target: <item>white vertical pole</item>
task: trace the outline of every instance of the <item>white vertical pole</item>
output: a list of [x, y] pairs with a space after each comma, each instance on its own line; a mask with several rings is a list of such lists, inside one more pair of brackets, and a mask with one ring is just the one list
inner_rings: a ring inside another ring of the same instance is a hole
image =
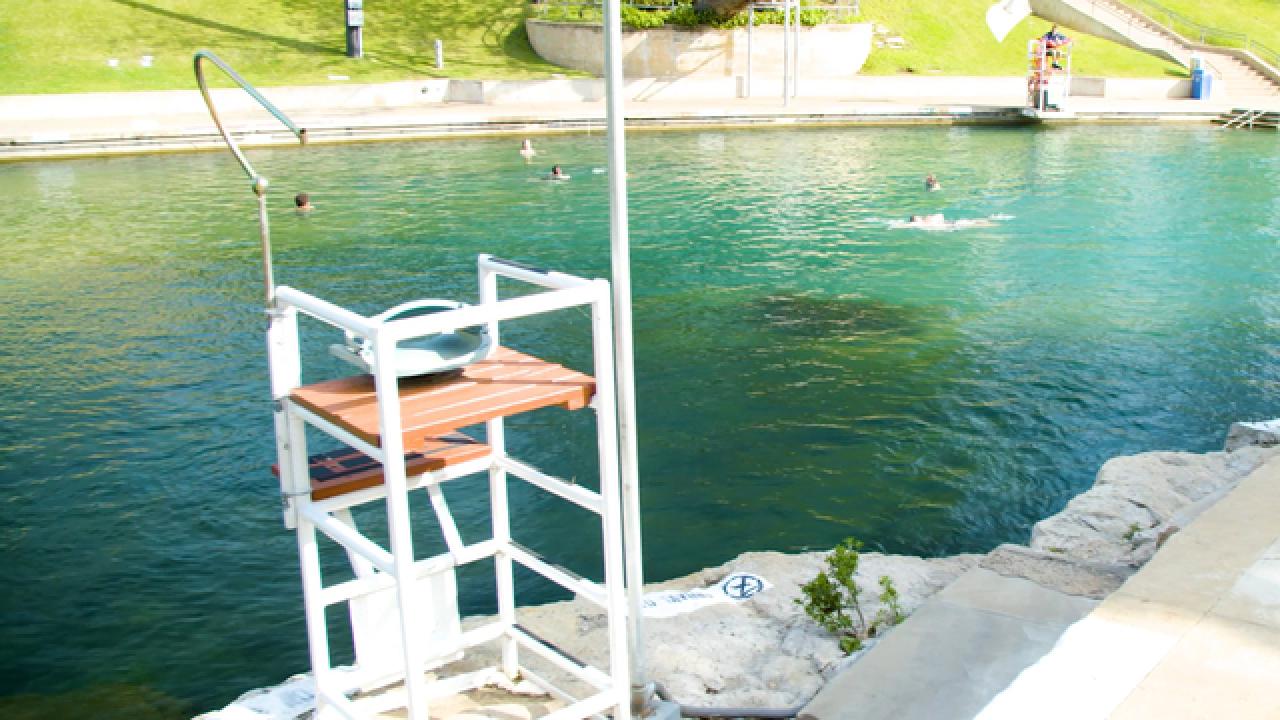
[[792, 49], [793, 57], [791, 65], [792, 72], [791, 89], [792, 97], [797, 97], [798, 89], [799, 48], [801, 20], [800, 5], [800, 0], [794, 0], [795, 6], [795, 19], [793, 25], [793, 34]]
[[[495, 577], [499, 617], [507, 629], [516, 624], [513, 564], [509, 551], [511, 539], [507, 474], [495, 462], [489, 469], [491, 528], [498, 549], [494, 559]], [[486, 441], [495, 460], [505, 456], [505, 432], [503, 420], [499, 417], [486, 421]], [[518, 649], [514, 637], [509, 634], [502, 639], [501, 667], [504, 674], [513, 679], [518, 675]]]
[[[331, 674], [327, 624], [324, 605], [321, 601], [323, 587], [315, 527], [308, 518], [300, 515], [296, 532], [299, 552], [301, 576], [304, 599], [304, 609], [313, 680], [317, 688], [327, 687]], [[317, 692], [317, 716], [323, 716], [323, 702]]]
[[[495, 465], [489, 468], [491, 533], [499, 548], [495, 556], [495, 583], [500, 620], [509, 627], [516, 623], [513, 563], [508, 550], [511, 540], [507, 473]], [[500, 417], [486, 421], [486, 441], [494, 458], [506, 457], [504, 420]], [[503, 673], [514, 679], [519, 671], [518, 646], [513, 636], [508, 635], [502, 639], [501, 668]], [[490, 270], [479, 267], [479, 298], [481, 305], [498, 302], [498, 275]], [[498, 321], [491, 321], [486, 327], [495, 346], [501, 343]]]
[[630, 668], [634, 693], [644, 686], [642, 634], [640, 614], [643, 573], [639, 499], [633, 344], [625, 142], [625, 119], [623, 103], [624, 81], [622, 65], [622, 44], [619, 0], [604, 0], [603, 24], [606, 92], [613, 306], [615, 315], [614, 332], [617, 396], [617, 426], [620, 437], [620, 463], [627, 572], [628, 622], [631, 649]]
[[790, 23], [791, 19], [790, 10], [790, 0], [777, 0], [781, 3], [783, 14], [783, 41], [782, 89], [784, 101], [788, 101], [790, 96], [791, 60], [792, 56], [790, 43], [792, 38]]
[[[324, 605], [321, 600], [323, 584], [315, 526], [298, 511], [298, 505], [309, 502], [310, 479], [306, 451], [305, 427], [301, 420], [286, 411], [289, 394], [301, 384], [300, 353], [297, 310], [292, 307], [280, 308], [276, 306], [269, 261], [263, 267], [267, 276], [268, 324], [266, 336], [278, 464], [284, 502], [285, 526], [296, 531], [309, 654], [314, 682], [318, 688], [327, 686], [331, 674], [327, 624]], [[317, 712], [323, 710], [323, 701], [317, 699]], [[264, 252], [268, 252], [266, 234], [264, 230]]]
[[378, 403], [380, 444], [384, 454], [383, 472], [387, 488], [386, 504], [397, 599], [398, 603], [409, 720], [428, 720], [428, 703], [424, 675], [425, 654], [422, 646], [425, 640], [420, 621], [424, 614], [430, 615], [430, 609], [418, 607], [419, 587], [414, 570], [414, 554], [408, 506], [404, 451], [397, 376], [395, 367], [396, 343], [384, 332], [376, 332], [372, 340], [374, 348], [374, 377]]
[[[289, 427], [284, 405], [289, 394], [301, 384], [301, 377], [297, 311], [292, 307], [281, 309], [272, 306], [268, 307], [267, 350], [273, 406], [273, 417], [281, 488], [285, 498], [284, 509], [285, 527], [292, 529], [297, 526], [296, 494], [309, 490], [309, 471], [304, 453], [301, 463], [295, 463], [289, 440]], [[274, 295], [274, 287], [268, 294]]]
[[[629, 606], [629, 592], [633, 587], [624, 581], [624, 524], [621, 512], [618, 429], [614, 421], [617, 416], [614, 388], [608, 382], [598, 382], [594, 402], [597, 415], [597, 437], [600, 474], [599, 486], [602, 503], [601, 522], [604, 551], [604, 575], [606, 591], [610, 663], [611, 674], [616, 682], [621, 676], [631, 679], [630, 693], [625, 686], [618, 688], [618, 704], [614, 720], [629, 720], [632, 712], [643, 714], [646, 699], [643, 683], [637, 684], [638, 670], [630, 666], [630, 655], [634, 655], [639, 644], [638, 637], [628, 642], [633, 622], [638, 616]], [[608, 292], [603, 281], [596, 281], [599, 293], [592, 305], [594, 367], [598, 377], [607, 377], [615, 371], [609, 338], [612, 334]]]
[[753, 2], [748, 9], [749, 20], [747, 33], [748, 37], [747, 50], [747, 68], [746, 93], [747, 97], [751, 97], [753, 77], [752, 71], [754, 18], [754, 10], [755, 6]]

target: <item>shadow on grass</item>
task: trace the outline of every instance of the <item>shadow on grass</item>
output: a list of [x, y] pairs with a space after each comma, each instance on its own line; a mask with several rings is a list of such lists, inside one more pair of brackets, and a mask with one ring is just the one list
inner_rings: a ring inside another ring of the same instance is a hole
[[344, 48], [338, 46], [302, 41], [292, 38], [264, 33], [249, 29], [235, 26], [205, 18], [158, 7], [139, 0], [110, 0], [118, 4], [138, 10], [149, 12], [174, 20], [218, 31], [271, 43], [303, 52], [331, 55], [336, 53], [340, 54], [344, 52]]

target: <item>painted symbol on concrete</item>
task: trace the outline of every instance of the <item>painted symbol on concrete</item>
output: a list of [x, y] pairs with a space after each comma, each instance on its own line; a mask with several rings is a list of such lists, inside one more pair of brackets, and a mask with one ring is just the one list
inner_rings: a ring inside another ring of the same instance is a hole
[[744, 600], [750, 598], [764, 589], [764, 583], [761, 577], [747, 574], [737, 574], [726, 579], [721, 586], [722, 591], [731, 598], [737, 600]]

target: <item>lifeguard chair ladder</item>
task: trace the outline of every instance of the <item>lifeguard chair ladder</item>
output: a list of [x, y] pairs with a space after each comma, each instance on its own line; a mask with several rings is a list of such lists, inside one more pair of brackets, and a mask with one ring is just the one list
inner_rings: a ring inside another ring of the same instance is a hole
[[1052, 47], [1043, 36], [1028, 41], [1027, 109], [1037, 113], [1054, 112], [1066, 112], [1065, 101], [1070, 94], [1071, 78], [1071, 58], [1072, 42], [1068, 42]]
[[[526, 678], [570, 704], [546, 716], [557, 720], [605, 714], [629, 720], [631, 712], [624, 557], [609, 283], [534, 268], [484, 255], [478, 259], [479, 304], [413, 318], [377, 321], [287, 286], [275, 288], [268, 339], [280, 481], [285, 503], [285, 524], [296, 530], [318, 717], [366, 718], [385, 710], [389, 697], [414, 720], [426, 720], [432, 699], [487, 683], [498, 673]], [[490, 357], [445, 377], [397, 378], [394, 360], [398, 341], [485, 324], [499, 344], [499, 322], [584, 305], [590, 308], [595, 378], [498, 345]], [[512, 475], [600, 516], [604, 580], [596, 583], [550, 563], [511, 539], [507, 479]], [[548, 476], [506, 454], [503, 417], [554, 404], [574, 409], [589, 405], [597, 412], [599, 492]], [[517, 624], [513, 567], [516, 563], [605, 608], [608, 620], [609, 668], [602, 670], [581, 664]], [[373, 373], [302, 386], [299, 313], [367, 339], [373, 348]], [[449, 511], [441, 486], [457, 478], [488, 472], [492, 538], [464, 545]], [[454, 575], [456, 566], [492, 557], [495, 567], [498, 619], [466, 632], [460, 631]], [[448, 551], [422, 559], [414, 557], [409, 496], [424, 490], [433, 508]], [[456, 658], [464, 649], [497, 640], [502, 644], [500, 667], [426, 683], [425, 671]], [[332, 667], [325, 608], [344, 602], [349, 605], [356, 658], [354, 672], [342, 672]], [[386, 503], [389, 549], [361, 533], [349, 511], [353, 506], [380, 501]], [[520, 664], [520, 651], [530, 651], [594, 690], [577, 698]], [[353, 579], [325, 585], [317, 541], [321, 534], [342, 547], [352, 563]], [[305, 427], [311, 426], [345, 443], [351, 450], [309, 458]], [[541, 286], [542, 291], [519, 297], [498, 299], [498, 276]], [[384, 687], [402, 680], [406, 692], [350, 698], [352, 691]], [[486, 444], [450, 433], [482, 422]]]

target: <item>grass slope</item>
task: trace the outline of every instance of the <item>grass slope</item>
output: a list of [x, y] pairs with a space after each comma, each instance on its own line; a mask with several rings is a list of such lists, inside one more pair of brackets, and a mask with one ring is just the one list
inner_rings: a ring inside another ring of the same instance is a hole
[[[364, 60], [346, 59], [343, 5], [339, 0], [8, 0], [0, 17], [0, 94], [193, 88], [192, 53], [201, 47], [215, 52], [256, 85], [329, 84], [329, 75], [346, 75], [353, 82], [374, 82], [426, 77], [532, 78], [565, 71], [540, 60], [530, 48], [523, 26], [524, 6], [521, 0], [371, 0], [365, 4]], [[444, 42], [445, 69], [434, 68], [434, 39]], [[153, 67], [141, 67], [142, 55], [154, 56]], [[108, 58], [118, 58], [119, 67], [108, 67]]]
[[[1166, 23], [1192, 40], [1199, 39], [1194, 30], [1168, 18], [1160, 8], [1166, 8], [1202, 26], [1243, 34], [1280, 54], [1280, 3], [1275, 0], [1220, 0], [1216, 2], [1206, 2], [1202, 0], [1160, 0], [1155, 4], [1142, 0], [1125, 0], [1135, 9], [1160, 22]], [[1208, 41], [1229, 44], [1237, 44], [1226, 38], [1218, 39], [1210, 37]]]
[[[371, 0], [366, 3], [365, 60], [346, 59], [342, 2], [329, 0], [8, 0], [0, 17], [0, 94], [179, 89], [194, 87], [190, 57], [197, 48], [211, 49], [256, 85], [328, 84], [331, 76], [346, 76], [350, 82], [375, 82], [430, 77], [501, 78], [544, 78], [556, 73], [579, 75], [542, 61], [531, 51], [523, 25], [523, 0]], [[992, 0], [862, 0], [863, 15], [908, 40], [906, 49], [873, 51], [866, 73], [916, 72], [955, 75], [1019, 75], [1023, 73], [1026, 39], [1044, 32], [1045, 24], [1034, 19], [1023, 22], [1003, 44], [997, 44], [985, 26], [985, 13]], [[1102, 40], [1079, 36], [1074, 61], [1077, 74], [1123, 76], [1156, 76], [1181, 73], [1176, 67]], [[444, 42], [445, 69], [434, 68], [434, 39]], [[216, 70], [209, 75], [215, 84], [229, 85]], [[140, 65], [144, 54], [154, 58], [151, 68]]]

